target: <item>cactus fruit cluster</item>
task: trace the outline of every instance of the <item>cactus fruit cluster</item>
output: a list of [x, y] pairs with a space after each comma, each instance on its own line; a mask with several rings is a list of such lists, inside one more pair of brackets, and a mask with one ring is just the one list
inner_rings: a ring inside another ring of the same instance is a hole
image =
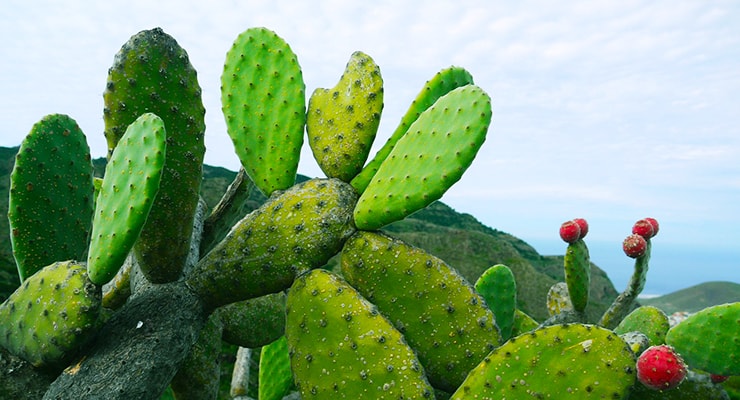
[[[103, 115], [109, 151], [105, 177], [95, 181], [85, 136], [71, 117], [51, 114], [35, 125], [21, 146], [12, 176], [9, 218], [21, 285], [0, 307], [0, 346], [29, 374], [39, 374], [47, 399], [157, 399], [166, 391], [179, 399], [216, 399], [219, 393], [222, 345], [238, 346], [230, 394], [242, 396], [252, 363], [258, 380], [255, 398], [273, 400], [297, 393], [305, 399], [559, 398], [716, 398], [740, 371], [740, 302], [710, 308], [671, 328], [661, 310], [638, 306], [636, 299], [644, 287], [657, 220], [646, 218], [635, 224], [628, 248], [636, 269], [628, 285], [598, 321], [588, 320], [591, 263], [585, 237], [590, 227], [583, 217], [563, 223], [559, 235], [568, 244], [563, 263], [565, 281], [553, 286], [546, 300], [551, 318], [538, 322], [518, 308], [515, 276], [505, 264], [495, 264], [471, 285], [453, 266], [380, 230], [439, 199], [466, 172], [486, 138], [492, 118], [491, 99], [463, 67], [445, 68], [426, 82], [386, 144], [366, 163], [381, 119], [384, 91], [380, 67], [364, 52], [354, 52], [334, 88], [316, 88], [306, 104], [305, 85], [297, 56], [280, 36], [266, 28], [251, 28], [239, 35], [226, 55], [221, 82], [222, 113], [242, 169], [217, 206], [209, 211], [199, 197], [204, 150], [204, 111], [196, 72], [176, 40], [158, 28], [137, 33], [117, 52], [105, 86]], [[304, 135], [325, 176], [295, 183]], [[269, 198], [260, 207], [250, 211], [246, 200], [253, 186]], [[26, 399], [32, 391], [17, 387], [5, 397]], [[672, 359], [652, 348], [671, 348], [677, 355]], [[336, 255], [339, 267], [328, 266]]]

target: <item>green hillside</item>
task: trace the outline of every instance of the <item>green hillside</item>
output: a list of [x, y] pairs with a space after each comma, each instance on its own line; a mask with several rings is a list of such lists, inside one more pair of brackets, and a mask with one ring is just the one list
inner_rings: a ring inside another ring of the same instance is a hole
[[[563, 279], [563, 258], [559, 256], [543, 256], [525, 242], [511, 235], [483, 225], [471, 215], [459, 213], [441, 202], [436, 202], [429, 207], [385, 228], [391, 234], [413, 245], [423, 248], [459, 270], [470, 282], [474, 282], [481, 273], [494, 264], [503, 263], [512, 268], [518, 283], [518, 295], [519, 307], [537, 319], [542, 320], [547, 317], [545, 302], [547, 292], [552, 284]], [[0, 221], [0, 300], [5, 299], [18, 285], [15, 265], [12, 259], [7, 218], [3, 217]], [[604, 271], [592, 264], [592, 280], [591, 295], [593, 300], [587, 311], [591, 320], [596, 320], [618, 294]], [[201, 194], [210, 208], [214, 206], [236, 175], [236, 172], [218, 167], [205, 166]], [[7, 216], [8, 182], [17, 148], [0, 148], [0, 213]], [[266, 198], [257, 191], [252, 192], [248, 209], [258, 207]], [[96, 176], [102, 176], [105, 166], [105, 158], [93, 159]], [[338, 258], [331, 260], [329, 268], [337, 268]]]
[[732, 302], [736, 302], [740, 301], [740, 284], [729, 282], [706, 282], [659, 297], [648, 299], [640, 299], [640, 303], [644, 305], [651, 305], [659, 308], [669, 315], [675, 312], [682, 311], [693, 313], [710, 306]]

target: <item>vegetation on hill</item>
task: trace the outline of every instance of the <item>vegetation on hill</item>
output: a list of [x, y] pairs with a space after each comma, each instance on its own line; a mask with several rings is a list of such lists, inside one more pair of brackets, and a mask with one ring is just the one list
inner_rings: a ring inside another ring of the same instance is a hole
[[639, 299], [643, 305], [651, 305], [659, 308], [669, 315], [675, 312], [684, 311], [693, 313], [710, 306], [732, 302], [737, 302], [740, 298], [740, 284], [729, 282], [706, 282], [697, 285], [655, 298], [645, 299]]

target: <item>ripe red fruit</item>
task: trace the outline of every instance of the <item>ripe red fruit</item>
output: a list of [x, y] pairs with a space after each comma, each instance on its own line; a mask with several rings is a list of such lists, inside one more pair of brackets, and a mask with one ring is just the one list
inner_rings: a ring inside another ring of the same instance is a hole
[[729, 379], [729, 376], [713, 374], [711, 374], [710, 377], [711, 381], [716, 384], [721, 383]]
[[633, 234], [637, 234], [645, 238], [645, 239], [649, 239], [655, 235], [654, 227], [652, 223], [646, 219], [641, 219], [636, 222], [633, 226], [632, 231]]
[[671, 346], [665, 345], [651, 346], [641, 354], [637, 361], [637, 377], [639, 381], [649, 388], [657, 390], [668, 390], [677, 387], [687, 375], [687, 367], [680, 356]]
[[560, 228], [559, 232], [561, 239], [567, 243], [573, 243], [577, 241], [581, 236], [581, 230], [579, 224], [571, 220], [563, 223]]
[[588, 224], [586, 220], [582, 218], [576, 218], [572, 221], [579, 225], [580, 231], [579, 239], [582, 239], [587, 235], [589, 228]]
[[643, 219], [647, 221], [652, 225], [653, 229], [653, 236], [657, 235], [657, 234], [659, 230], [659, 225], [658, 221], [654, 218], [653, 218], [648, 217]]
[[638, 234], [632, 234], [627, 237], [623, 242], [623, 249], [626, 255], [632, 258], [636, 258], [640, 257], [644, 255], [647, 249], [647, 243], [646, 239], [642, 236]]

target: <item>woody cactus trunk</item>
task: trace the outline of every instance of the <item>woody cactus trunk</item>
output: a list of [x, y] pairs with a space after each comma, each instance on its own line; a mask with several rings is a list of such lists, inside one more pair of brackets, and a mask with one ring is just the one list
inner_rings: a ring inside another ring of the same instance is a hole
[[[185, 52], [173, 38], [158, 28], [137, 33], [116, 53], [104, 91], [105, 136], [109, 147], [108, 162], [103, 180], [94, 180], [86, 138], [71, 116], [51, 114], [35, 125], [21, 146], [12, 176], [9, 218], [21, 286], [0, 307], [0, 393], [15, 398], [76, 399], [158, 399], [169, 388], [177, 399], [216, 399], [219, 392], [219, 350], [223, 341], [240, 347], [231, 395], [245, 394], [240, 374], [250, 349], [260, 349], [258, 398], [279, 399], [295, 390], [304, 398], [530, 398], [573, 393], [582, 398], [626, 398], [643, 395], [644, 386], [636, 382], [636, 358], [648, 345], [666, 342], [681, 352], [690, 368], [724, 376], [740, 374], [740, 303], [709, 310], [669, 330], [661, 313], [632, 311], [644, 281], [653, 233], [644, 234], [645, 248], [636, 258], [634, 280], [599, 322], [585, 321], [590, 262], [585, 241], [586, 221], [578, 219], [578, 231], [570, 237], [564, 265], [566, 281], [552, 292], [552, 317], [540, 324], [516, 308], [516, 281], [506, 265], [496, 265], [473, 285], [443, 261], [378, 230], [438, 200], [463, 175], [487, 137], [492, 117], [490, 97], [463, 67], [447, 67], [428, 80], [384, 146], [367, 162], [382, 114], [384, 93], [381, 69], [368, 54], [355, 51], [334, 88], [316, 88], [307, 100], [299, 59], [280, 36], [266, 28], [250, 28], [237, 37], [226, 56], [221, 82], [222, 111], [242, 169], [218, 205], [210, 211], [198, 197], [204, 154], [205, 112], [196, 73]], [[295, 184], [305, 133], [313, 155], [326, 176]], [[670, 390], [693, 390], [706, 398], [724, 392], [720, 386], [686, 384]], [[243, 211], [250, 190], [260, 190], [269, 200], [251, 213]], [[321, 268], [336, 255], [341, 253], [341, 272]]]

